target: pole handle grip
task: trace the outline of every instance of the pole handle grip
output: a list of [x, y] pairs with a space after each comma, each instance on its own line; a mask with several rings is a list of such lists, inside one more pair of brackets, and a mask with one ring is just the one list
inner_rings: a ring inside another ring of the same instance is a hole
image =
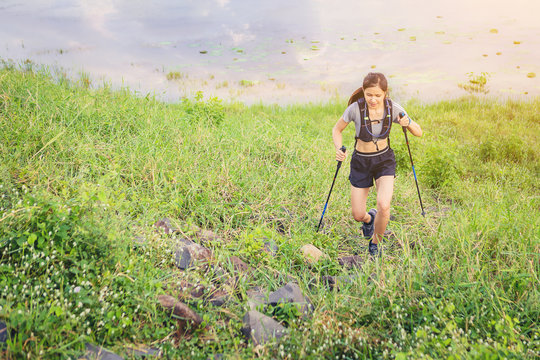
[[[405, 112], [404, 113], [403, 111], [399, 113], [399, 117], [401, 118], [405, 116], [406, 115]], [[406, 136], [406, 128], [402, 126], [402, 129]]]
[[[340, 152], [341, 150], [344, 154], [346, 150], [346, 149], [345, 145], [344, 147], [343, 145], [340, 149]], [[338, 161], [337, 168], [338, 166], [338, 170], [341, 166], [342, 164], [342, 161]]]

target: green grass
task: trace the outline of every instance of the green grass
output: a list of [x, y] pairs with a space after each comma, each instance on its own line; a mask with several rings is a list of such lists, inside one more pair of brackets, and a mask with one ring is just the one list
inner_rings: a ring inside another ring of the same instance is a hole
[[[391, 139], [399, 163], [392, 210], [395, 219], [388, 225], [405, 246], [385, 245], [383, 261], [367, 261], [362, 270], [348, 271], [358, 279], [335, 293], [319, 284], [321, 276], [347, 273], [338, 266], [337, 257], [360, 250], [363, 255], [367, 246], [350, 214], [348, 163], [341, 168], [326, 214], [324, 232], [314, 233], [336, 168], [330, 130], [345, 108], [345, 102], [286, 106], [229, 104], [214, 98], [206, 100], [200, 95], [177, 104], [165, 104], [149, 96], [139, 99], [126, 90], [92, 89], [28, 69], [23, 72], [7, 66], [0, 73], [0, 320], [8, 324], [9, 340], [0, 351], [1, 358], [44, 358], [77, 357], [89, 341], [122, 354], [128, 344], [146, 344], [162, 349], [167, 358], [207, 358], [218, 352], [229, 358], [356, 358], [535, 358], [540, 355], [539, 237], [539, 169], [540, 98], [528, 102], [467, 99], [425, 105], [412, 101], [406, 107], [425, 132], [422, 138], [409, 137], [426, 214], [422, 219], [403, 134], [395, 127]], [[220, 309], [195, 301], [190, 305], [203, 316], [207, 328], [178, 333], [177, 324], [159, 305], [156, 297], [183, 279], [208, 285], [220, 282], [220, 271], [196, 269], [182, 273], [174, 267], [174, 237], [154, 232], [153, 223], [163, 217], [173, 218], [188, 237], [195, 226], [216, 231], [224, 241], [211, 244], [218, 262], [228, 270], [227, 256], [238, 255], [254, 269], [252, 276], [240, 276], [237, 286], [239, 300]], [[246, 291], [258, 285], [274, 291], [291, 278], [295, 279], [316, 307], [312, 318], [303, 319], [290, 309], [281, 309], [278, 318], [287, 323], [290, 333], [278, 344], [255, 347], [240, 336], [241, 319], [247, 310]], [[299, 255], [300, 246], [312, 242], [330, 257], [316, 266], [308, 266]], [[260, 251], [265, 238], [273, 239], [281, 247], [276, 258]], [[352, 149], [354, 130], [351, 126], [345, 130], [346, 147]], [[146, 246], [133, 247], [135, 236], [146, 237]], [[369, 195], [368, 206], [375, 206], [374, 194]]]

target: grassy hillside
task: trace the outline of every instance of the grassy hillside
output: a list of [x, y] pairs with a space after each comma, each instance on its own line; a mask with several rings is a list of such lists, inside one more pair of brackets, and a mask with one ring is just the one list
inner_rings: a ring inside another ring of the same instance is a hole
[[[88, 341], [126, 356], [125, 348], [142, 344], [163, 350], [164, 356], [207, 359], [221, 353], [226, 358], [459, 358], [534, 358], [540, 355], [540, 281], [539, 166], [540, 98], [529, 102], [479, 100], [474, 98], [425, 105], [414, 102], [404, 105], [423, 129], [423, 138], [409, 138], [427, 217], [422, 217], [402, 131], [394, 127], [391, 138], [399, 167], [389, 228], [395, 235], [385, 243], [381, 261], [369, 261], [359, 225], [350, 216], [348, 161], [341, 169], [326, 213], [324, 231], [314, 233], [336, 168], [330, 130], [344, 109], [345, 103], [279, 106], [226, 104], [217, 99], [193, 99], [166, 105], [149, 96], [138, 99], [128, 91], [92, 90], [67, 81], [52, 81], [48, 75], [6, 67], [0, 73], [0, 320], [7, 325], [7, 341], [0, 349], [0, 356], [8, 358], [39, 358], [78, 357]], [[205, 328], [184, 327], [160, 306], [156, 297], [187, 281], [211, 287], [221, 280], [217, 266], [181, 271], [174, 266], [175, 245], [179, 237], [192, 237], [198, 228], [214, 231], [222, 240], [206, 243], [215, 253], [215, 262], [231, 272], [228, 256], [237, 255], [254, 270], [235, 279], [235, 300], [219, 308], [194, 299], [189, 305], [203, 317]], [[242, 318], [247, 310], [248, 290], [258, 287], [273, 291], [293, 278], [316, 307], [312, 316], [303, 319], [294, 308], [261, 309], [287, 325], [289, 334], [278, 342], [257, 346], [241, 337]], [[298, 249], [309, 242], [328, 254], [328, 259], [309, 266]], [[324, 275], [355, 274], [354, 281], [333, 292], [320, 281]], [[337, 262], [338, 257], [358, 252], [366, 258], [361, 269], [345, 270]], [[167, 216], [179, 229], [180, 235], [160, 234], [152, 224]], [[276, 256], [260, 250], [268, 239], [280, 246]], [[346, 146], [351, 149], [355, 139], [352, 125], [345, 130]], [[367, 206], [374, 207], [376, 198], [371, 193]]]

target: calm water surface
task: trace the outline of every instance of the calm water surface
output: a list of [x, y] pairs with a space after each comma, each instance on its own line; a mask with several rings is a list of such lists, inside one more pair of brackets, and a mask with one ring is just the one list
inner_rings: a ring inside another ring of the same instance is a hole
[[499, 97], [530, 97], [540, 95], [540, 0], [462, 0], [444, 1], [434, 0], [338, 1], [304, 0], [292, 1], [276, 0], [122, 1], [0, 0], [0, 58], [20, 63], [26, 60], [60, 69], [75, 79], [82, 73], [88, 74], [97, 87], [105, 81], [117, 86], [125, 85], [142, 94], [156, 94], [161, 98], [174, 101], [202, 90], [205, 95], [250, 103], [259, 101], [279, 103], [325, 101], [335, 96], [346, 96], [358, 86], [368, 71], [381, 71], [389, 77], [393, 97], [402, 101], [413, 97], [425, 101], [452, 98], [469, 94], [457, 84], [467, 84], [472, 77], [487, 73], [489, 95]]

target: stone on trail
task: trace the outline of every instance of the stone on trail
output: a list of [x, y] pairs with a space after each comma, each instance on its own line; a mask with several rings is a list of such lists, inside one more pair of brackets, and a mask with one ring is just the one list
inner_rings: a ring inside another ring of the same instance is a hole
[[310, 264], [314, 264], [318, 262], [321, 258], [326, 257], [326, 256], [323, 252], [313, 245], [311, 244], [307, 244], [303, 246], [300, 249], [304, 257]]
[[204, 243], [213, 243], [220, 242], [222, 241], [220, 237], [214, 232], [210, 230], [200, 229], [200, 230], [196, 232], [195, 236]]
[[182, 280], [178, 283], [171, 283], [163, 289], [166, 291], [178, 292], [178, 299], [182, 300], [184, 299], [199, 298], [203, 296], [206, 290], [206, 287], [199, 283], [191, 283], [186, 280]]
[[180, 246], [177, 249], [175, 253], [175, 264], [179, 269], [185, 270], [194, 265], [194, 261], [209, 261], [212, 256], [212, 251], [200, 245], [195, 243], [191, 243], [191, 244]]
[[159, 295], [158, 299], [161, 305], [166, 309], [173, 312], [174, 315], [193, 324], [197, 327], [201, 324], [203, 320], [202, 317], [185, 304], [179, 301], [172, 296], [166, 295]]
[[235, 272], [244, 273], [248, 272], [250, 269], [248, 265], [238, 257], [233, 255], [229, 259], [231, 262], [233, 266], [233, 268]]
[[290, 282], [284, 286], [269, 294], [267, 303], [273, 306], [282, 303], [293, 303], [297, 304], [301, 306], [301, 312], [305, 315], [313, 311], [313, 306], [308, 298], [304, 296], [302, 291], [299, 286], [295, 283]]
[[256, 345], [263, 344], [274, 339], [278, 339], [282, 337], [287, 333], [287, 329], [275, 320], [257, 311], [254, 310], [247, 312], [243, 319], [243, 325], [242, 332], [246, 338], [251, 339]]
[[89, 343], [85, 343], [85, 355], [80, 359], [91, 360], [122, 360], [124, 358], [99, 346]]
[[250, 309], [251, 310], [256, 310], [262, 306], [266, 304], [267, 297], [264, 295], [265, 291], [264, 290], [257, 287], [246, 291], [246, 294], [248, 298], [247, 302]]
[[163, 232], [166, 234], [180, 233], [180, 230], [172, 225], [171, 220], [168, 218], [164, 218], [162, 219], [157, 221], [154, 225], [158, 230]]

